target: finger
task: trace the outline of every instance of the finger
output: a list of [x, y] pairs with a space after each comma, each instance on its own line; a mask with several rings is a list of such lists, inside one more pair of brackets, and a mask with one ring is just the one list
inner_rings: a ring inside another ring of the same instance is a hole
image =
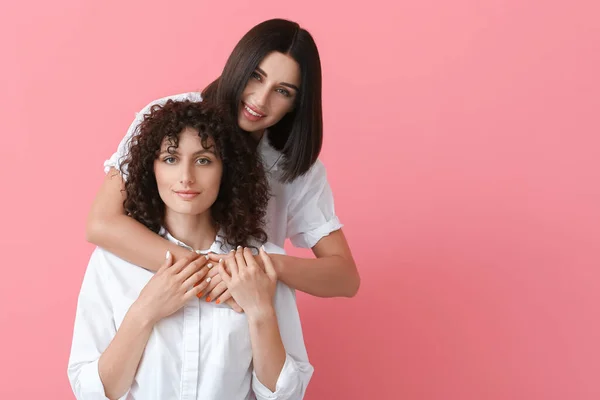
[[194, 287], [200, 286], [203, 282], [207, 284], [205, 278], [208, 272], [208, 268], [205, 266], [190, 276], [183, 282], [182, 286], [185, 291], [187, 291]]
[[209, 265], [210, 265], [209, 270], [208, 276], [212, 278], [219, 275], [218, 270], [218, 262], [210, 262]]
[[228, 286], [230, 283], [232, 278], [231, 277], [227, 272], [225, 269], [225, 263], [222, 261], [224, 260], [220, 260], [218, 267], [218, 271], [221, 278]]
[[228, 289], [220, 295], [216, 301], [216, 304], [224, 303], [230, 299], [232, 298], [230, 291]]
[[217, 273], [215, 276], [208, 276], [207, 279], [210, 278], [209, 284], [207, 288], [207, 293], [211, 292], [218, 284], [222, 282], [222, 280], [221, 276]]
[[244, 248], [243, 251], [243, 255], [245, 262], [248, 267], [258, 267], [253, 254], [250, 248]]
[[168, 250], [167, 250], [165, 255], [165, 259], [157, 272], [159, 272], [163, 271], [171, 266], [173, 261], [173, 257], [170, 251]]
[[202, 289], [197, 295], [198, 298], [200, 298], [211, 290], [209, 287], [211, 282], [212, 282], [212, 278], [210, 277], [206, 277], [206, 276], [202, 278], [202, 279], [197, 285], [197, 287]]
[[246, 268], [246, 265], [245, 260], [243, 254], [243, 248], [240, 246], [238, 246], [235, 252], [235, 258], [238, 268], [239, 272], [240, 271]]
[[204, 288], [203, 289], [202, 284], [198, 285], [199, 286], [194, 287], [185, 293], [183, 297], [185, 302], [186, 302], [195, 297], [201, 298], [202, 297]]
[[[223, 263], [227, 268], [230, 272], [231, 273], [231, 277], [233, 278], [237, 276], [239, 272], [239, 270], [236, 259], [235, 257], [229, 257], [222, 260], [224, 261], [219, 264]], [[232, 252], [234, 251], [233, 249]]]
[[198, 254], [191, 252], [191, 253], [175, 263], [170, 269], [174, 274], [178, 274], [181, 270], [193, 261], [199, 257]]
[[208, 261], [203, 255], [202, 257], [198, 258], [191, 262], [186, 266], [178, 273], [178, 277], [179, 277], [181, 281], [185, 281], [187, 279], [206, 265]]
[[206, 297], [206, 301], [209, 302], [212, 300], [216, 299], [227, 290], [227, 286], [225, 282], [221, 281]]
[[264, 246], [261, 246], [259, 253], [265, 267], [265, 271], [270, 278], [276, 280], [277, 278], [277, 274], [271, 259], [264, 249]]
[[244, 311], [233, 298], [231, 298], [224, 303], [226, 304], [232, 308], [235, 311], [239, 313], [243, 313]]
[[230, 253], [226, 254], [220, 254], [210, 253], [208, 254], [210, 261], [213, 261], [218, 262], [220, 258], [225, 259], [229, 257], [233, 257], [234, 256], [233, 249]]

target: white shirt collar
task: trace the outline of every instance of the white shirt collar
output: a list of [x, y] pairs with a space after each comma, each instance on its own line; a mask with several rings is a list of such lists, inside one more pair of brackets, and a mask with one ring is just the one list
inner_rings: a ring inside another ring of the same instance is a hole
[[194, 249], [187, 244], [179, 240], [173, 236], [162, 226], [158, 234], [171, 242], [172, 242], [191, 251], [193, 251], [202, 254], [213, 253], [218, 254], [224, 252], [224, 248], [226, 248], [225, 251], [228, 251], [230, 246], [227, 243], [225, 239], [222, 230], [218, 232], [211, 246], [207, 249]]
[[268, 131], [263, 134], [263, 135], [258, 145], [258, 150], [262, 157], [265, 167], [266, 171], [277, 171], [279, 163], [282, 158], [283, 154], [272, 146], [269, 142], [268, 137]]

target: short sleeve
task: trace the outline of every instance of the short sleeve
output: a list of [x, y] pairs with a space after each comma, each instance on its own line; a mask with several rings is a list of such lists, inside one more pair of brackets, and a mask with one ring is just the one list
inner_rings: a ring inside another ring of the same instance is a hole
[[202, 102], [201, 92], [189, 92], [165, 97], [151, 102], [147, 105], [138, 113], [129, 127], [126, 134], [120, 143], [116, 151], [109, 159], [104, 162], [104, 172], [108, 173], [111, 168], [114, 168], [120, 172], [124, 179], [126, 179], [127, 173], [126, 166], [122, 165], [125, 160], [128, 153], [131, 140], [135, 135], [139, 133], [139, 126], [143, 120], [145, 115], [149, 113], [153, 105], [164, 105], [168, 100], [181, 101], [188, 100], [194, 102]]
[[305, 175], [288, 184], [288, 190], [290, 190], [288, 206], [287, 236], [296, 247], [311, 248], [322, 238], [343, 227], [335, 213], [333, 194], [327, 178], [325, 166], [318, 160]]

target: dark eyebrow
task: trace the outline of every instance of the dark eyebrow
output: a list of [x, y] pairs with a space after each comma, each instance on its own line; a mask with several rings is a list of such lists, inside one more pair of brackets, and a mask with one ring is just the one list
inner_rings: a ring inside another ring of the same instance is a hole
[[[193, 154], [193, 156], [195, 156], [206, 153], [210, 153], [214, 155], [216, 155], [216, 154], [212, 149], [212, 147], [208, 149], [203, 149], [198, 151]], [[163, 154], [174, 154], [178, 155], [179, 153], [177, 150], [177, 148], [173, 148], [175, 149], [171, 152], [167, 151], [169, 150], [164, 150], [160, 152], [161, 156]]]
[[[299, 88], [296, 86], [292, 84], [284, 82], [280, 83], [281, 86], [285, 86], [293, 89], [299, 92]], [[264, 70], [263, 70], [259, 67], [256, 68], [256, 69], [259, 73], [265, 77], [268, 77]]]
[[210, 153], [214, 155], [216, 155], [216, 153], [212, 150], [214, 146], [209, 147], [211, 148], [201, 150], [194, 153], [194, 156], [206, 153]]

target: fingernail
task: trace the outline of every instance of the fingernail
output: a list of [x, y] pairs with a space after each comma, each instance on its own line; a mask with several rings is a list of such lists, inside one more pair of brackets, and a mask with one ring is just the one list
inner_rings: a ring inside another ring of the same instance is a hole
[[205, 259], [208, 260], [210, 259], [209, 255], [205, 255]]
[[220, 299], [217, 299], [216, 302], [216, 304], [220, 304]]
[[235, 249], [233, 249], [229, 252], [235, 252]]
[[201, 254], [201, 251], [199, 250], [195, 250], [196, 254]]
[[208, 277], [206, 280], [207, 283], [210, 283], [211, 279], [211, 277]]
[[210, 302], [211, 300], [210, 296], [209, 298], [208, 296], [206, 299], [206, 302]]
[[261, 250], [265, 251], [266, 252], [264, 245], [261, 245]]
[[168, 259], [170, 258], [171, 254], [169, 250], [167, 250], [165, 258]]
[[220, 264], [223, 263], [223, 259], [219, 259], [219, 262]]
[[237, 248], [238, 250], [242, 248], [242, 246], [237, 246]]
[[197, 297], [200, 298], [202, 297], [203, 293], [204, 292], [201, 292], [197, 294]]
[[210, 263], [206, 266], [210, 269], [214, 266], [212, 265], [214, 264]]

